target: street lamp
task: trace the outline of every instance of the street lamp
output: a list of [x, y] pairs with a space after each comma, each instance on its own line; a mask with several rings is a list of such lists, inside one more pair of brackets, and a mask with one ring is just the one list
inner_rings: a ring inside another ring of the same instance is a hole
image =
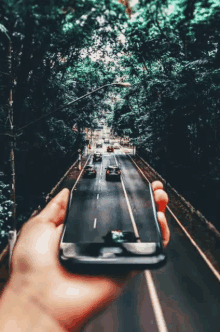
[[131, 84], [127, 82], [121, 83], [123, 82], [119, 83], [116, 83], [114, 84], [120, 86], [125, 87], [131, 87]]
[[44, 115], [37, 119], [33, 121], [28, 124], [25, 125], [17, 130], [18, 132], [41, 120], [51, 115], [68, 107], [79, 101], [96, 92], [106, 87], [115, 86], [123, 87], [127, 88], [131, 87], [131, 84], [127, 82], [122, 82], [118, 83], [112, 83], [104, 85], [94, 90], [93, 91], [82, 96], [61, 107], [57, 109], [54, 111], [47, 113], [49, 114]]

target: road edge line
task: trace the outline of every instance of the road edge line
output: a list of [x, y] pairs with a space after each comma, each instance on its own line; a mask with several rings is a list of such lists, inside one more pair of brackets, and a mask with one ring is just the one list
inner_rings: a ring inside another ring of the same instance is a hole
[[[154, 312], [154, 314], [159, 332], [168, 332], [168, 331], [166, 323], [157, 293], [150, 270], [146, 270], [145, 269], [144, 274], [149, 291], [151, 300], [152, 307]], [[140, 237], [136, 224], [132, 210], [126, 190], [124, 182], [122, 178], [121, 177], [121, 181], [123, 189], [131, 220], [135, 235], [136, 235], [139, 239]], [[118, 163], [115, 155], [114, 155], [117, 166], [119, 164]], [[138, 242], [142, 242], [141, 241], [140, 239], [136, 241]]]
[[149, 270], [145, 270], [144, 273], [148, 286], [150, 296], [155, 317], [157, 322], [158, 330], [161, 332], [168, 332], [165, 319], [163, 313], [158, 296], [156, 290], [152, 276], [151, 272]]
[[213, 265], [212, 264], [208, 259], [202, 250], [198, 245], [193, 239], [190, 235], [185, 228], [174, 214], [171, 209], [170, 209], [168, 205], [167, 208], [170, 213], [181, 228], [185, 234], [189, 239], [193, 246], [194, 246], [201, 256], [211, 270], [212, 272], [218, 280], [220, 283], [220, 275]]
[[[182, 224], [181, 223], [172, 211], [168, 205], [167, 204], [167, 209], [170, 213], [181, 228], [192, 244], [194, 246], [201, 256], [210, 269], [220, 283], [220, 275], [219, 273], [208, 259], [202, 250], [198, 245], [193, 239]], [[135, 162], [132, 157], [128, 154], [127, 154], [135, 165], [136, 166], [147, 181], [150, 182], [147, 178], [143, 172]]]

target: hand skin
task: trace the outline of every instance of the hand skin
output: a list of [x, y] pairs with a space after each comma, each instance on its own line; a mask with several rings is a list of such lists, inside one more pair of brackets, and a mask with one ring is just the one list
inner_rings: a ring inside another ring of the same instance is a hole
[[[59, 244], [67, 208], [69, 193], [69, 189], [63, 189], [45, 208], [40, 214], [34, 217], [26, 223], [23, 227], [13, 252], [11, 273], [9, 281], [4, 291], [0, 300], [0, 328], [1, 332], [16, 332], [25, 331], [38, 332], [51, 331], [55, 332], [76, 331], [80, 331], [85, 324], [95, 315], [104, 309], [121, 294], [127, 282], [136, 272], [115, 276], [92, 276], [72, 274], [66, 271], [61, 265], [58, 258], [59, 248]], [[158, 219], [161, 227], [164, 246], [168, 245], [170, 234], [165, 215], [165, 211], [168, 200], [168, 196], [163, 190], [162, 182], [156, 181], [152, 183], [153, 190], [158, 212]]]

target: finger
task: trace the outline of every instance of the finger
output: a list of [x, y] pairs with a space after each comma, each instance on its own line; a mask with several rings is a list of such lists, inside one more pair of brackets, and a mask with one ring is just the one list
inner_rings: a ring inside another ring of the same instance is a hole
[[153, 183], [152, 181], [152, 185], [151, 183], [153, 191], [157, 190], [158, 189], [163, 189], [163, 185], [161, 181], [154, 181]]
[[168, 244], [170, 239], [170, 231], [168, 225], [167, 220], [164, 213], [163, 212], [159, 212], [157, 213], [158, 219], [158, 221], [160, 225], [161, 229], [162, 236], [163, 242], [164, 247], [167, 247]]
[[[60, 239], [61, 239], [64, 227], [63, 223], [62, 225], [61, 223], [58, 227], [57, 226], [53, 235], [53, 246], [54, 252], [56, 259], [59, 255], [60, 247]], [[60, 267], [60, 265], [57, 259], [56, 262]]]
[[37, 217], [39, 220], [39, 218], [43, 221], [47, 222], [51, 222], [55, 225], [58, 226], [64, 222], [67, 210], [69, 198], [69, 189], [65, 188], [49, 202], [49, 203], [44, 209]]
[[169, 200], [168, 197], [167, 193], [163, 190], [162, 189], [158, 189], [154, 191], [154, 197], [156, 205], [158, 211], [165, 212], [166, 208], [167, 205]]

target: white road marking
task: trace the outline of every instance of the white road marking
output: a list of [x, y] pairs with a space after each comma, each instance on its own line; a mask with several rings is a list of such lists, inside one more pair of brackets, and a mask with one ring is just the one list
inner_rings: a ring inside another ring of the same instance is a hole
[[99, 180], [99, 184], [101, 181], [102, 180]]
[[94, 221], [93, 228], [96, 228], [97, 222], [97, 218], [95, 218]]
[[151, 271], [145, 270], [144, 273], [148, 287], [150, 296], [152, 303], [153, 308], [157, 324], [159, 332], [168, 332], [168, 331], [165, 320], [163, 314], [161, 306], [159, 300], [156, 290], [151, 273], [149, 272]]
[[[198, 245], [193, 239], [182, 224], [181, 223], [172, 211], [168, 205], [167, 208], [167, 209], [173, 217], [185, 234], [201, 256], [205, 262], [211, 270], [219, 282], [220, 282], [220, 273], [219, 273], [208, 259], [202, 250]], [[149, 181], [145, 175], [130, 155], [128, 155], [132, 161], [139, 170], [145, 179], [149, 182]]]
[[[145, 271], [144, 274], [149, 289], [152, 306], [154, 311], [155, 317], [157, 323], [158, 331], [161, 332], [168, 332], [168, 331], [161, 307], [156, 290], [150, 271]], [[121, 181], [126, 200], [131, 220], [135, 235], [138, 238], [140, 237], [135, 221], [131, 206], [128, 197], [123, 180], [121, 177]], [[115, 158], [116, 163], [118, 166], [118, 163], [116, 157]], [[141, 242], [141, 240], [139, 239], [137, 241], [137, 242]]]
[[90, 156], [89, 156], [84, 165], [84, 166], [81, 171], [74, 185], [71, 190], [71, 195], [73, 191], [74, 189], [75, 191], [75, 188], [79, 181], [84, 170], [84, 169], [88, 162], [90, 158]]
[[[72, 203], [72, 199], [73, 191], [76, 190], [76, 186], [78, 183], [81, 177], [85, 167], [90, 159], [90, 156], [89, 156], [86, 161], [83, 168], [82, 169], [74, 185], [71, 190], [70, 195], [69, 204], [68, 208], [69, 210]], [[64, 226], [65, 228], [64, 228], [61, 240], [62, 243], [63, 241], [63, 239], [66, 229], [66, 226]]]
[[181, 228], [185, 234], [189, 239], [192, 244], [197, 250], [203, 259], [209, 267], [215, 276], [218, 280], [220, 283], [220, 274], [215, 268], [212, 264], [207, 258], [203, 252], [197, 244], [189, 234], [182, 224], [181, 223], [174, 214], [171, 209], [167, 206], [167, 208], [170, 213]]
[[[133, 229], [134, 229], [135, 236], [138, 238], [140, 238], [140, 235], [139, 235], [137, 227], [135, 221], [131, 207], [127, 194], [124, 183], [122, 178], [121, 176], [121, 181], [123, 190], [125, 195], [126, 202], [128, 207], [129, 214], [131, 219]], [[115, 161], [117, 166], [118, 166], [118, 163], [116, 158], [114, 154]], [[139, 242], [140, 242], [140, 240], [136, 240]]]
[[[128, 208], [128, 209], [130, 216], [132, 224], [132, 228], [133, 226], [135, 236], [138, 238], [140, 238], [140, 235], [139, 235], [137, 227], [135, 221], [132, 210], [130, 204], [127, 194], [124, 184], [122, 177], [121, 180], [122, 185], [126, 200]], [[138, 242], [142, 242], [138, 239], [137, 241]]]
[[99, 199], [99, 194], [97, 194], [97, 199]]
[[115, 161], [117, 166], [118, 166], [118, 162], [115, 156], [115, 153], [114, 155]]

